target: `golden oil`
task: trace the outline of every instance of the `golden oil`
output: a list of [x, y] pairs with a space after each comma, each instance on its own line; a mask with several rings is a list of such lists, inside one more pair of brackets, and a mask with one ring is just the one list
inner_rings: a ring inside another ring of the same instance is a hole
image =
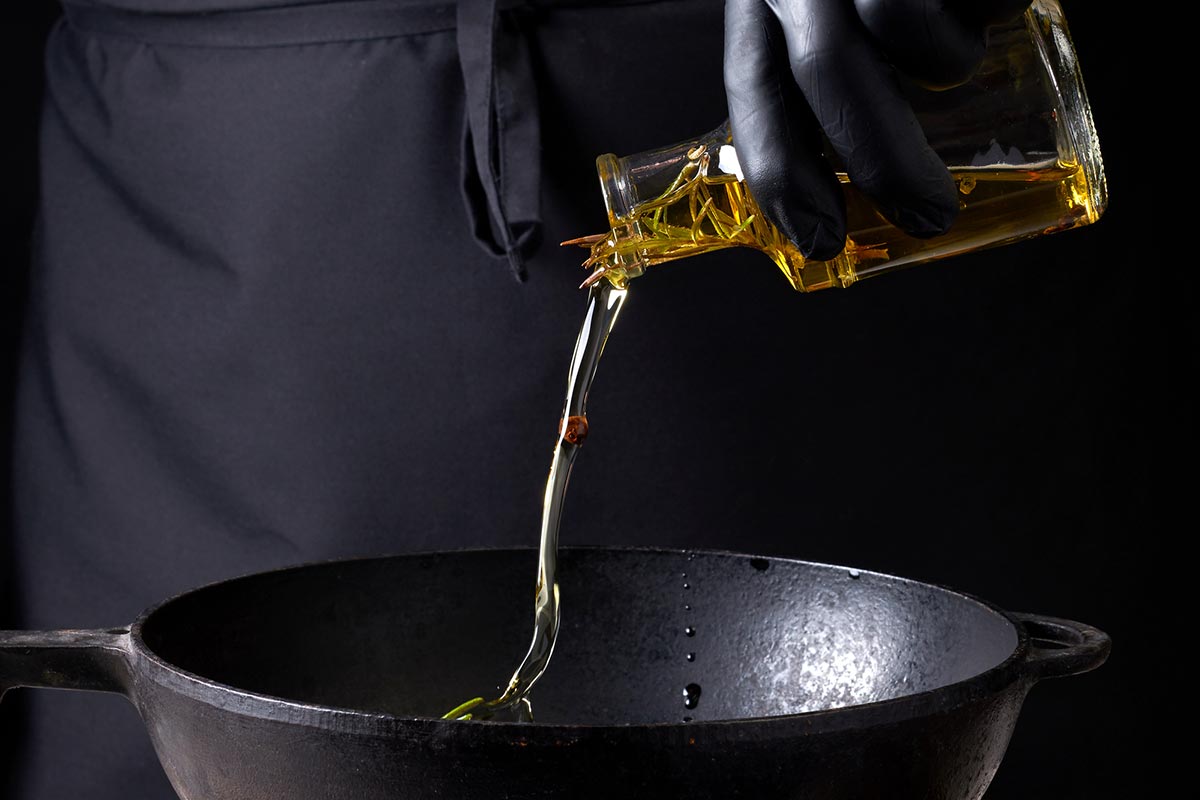
[[[665, 191], [651, 199], [636, 204], [625, 218], [611, 218], [611, 233], [573, 239], [562, 244], [577, 244], [591, 249], [584, 266], [592, 271], [584, 286], [603, 278], [621, 288], [646, 267], [731, 246], [751, 247], [769, 255], [797, 291], [848, 286], [863, 279], [886, 271], [1095, 222], [1102, 212], [1084, 169], [1077, 165], [1055, 161], [1011, 167], [1000, 165], [952, 168], [961, 210], [952, 228], [943, 235], [925, 239], [911, 237], [887, 221], [845, 175], [840, 173], [846, 203], [848, 234], [844, 251], [831, 261], [809, 261], [764, 215], [736, 173], [709, 169], [713, 158], [703, 145], [689, 150], [685, 164]], [[732, 154], [721, 152], [723, 163]]]
[[544, 494], [540, 535], [538, 569], [534, 597], [534, 626], [529, 648], [501, 694], [491, 701], [479, 696], [464, 702], [445, 714], [444, 719], [460, 720], [501, 718], [516, 721], [532, 721], [533, 715], [530, 693], [551, 659], [559, 627], [560, 593], [557, 574], [559, 532], [569, 478], [573, 463], [588, 434], [589, 425], [586, 413], [586, 402], [606, 342], [626, 299], [627, 291], [608, 282], [600, 282], [591, 288], [583, 321], [572, 353], [562, 414]]

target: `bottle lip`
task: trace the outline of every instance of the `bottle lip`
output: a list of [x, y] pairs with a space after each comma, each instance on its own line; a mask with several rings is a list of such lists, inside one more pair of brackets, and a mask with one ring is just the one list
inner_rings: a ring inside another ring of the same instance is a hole
[[596, 168], [601, 186], [601, 190], [610, 224], [615, 227], [619, 221], [627, 219], [632, 214], [634, 202], [628, 177], [628, 171], [620, 158], [610, 152], [596, 158]]

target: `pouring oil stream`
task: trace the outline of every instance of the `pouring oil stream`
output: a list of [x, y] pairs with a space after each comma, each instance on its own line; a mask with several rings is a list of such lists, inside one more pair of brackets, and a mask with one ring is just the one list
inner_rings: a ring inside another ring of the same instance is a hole
[[617, 288], [604, 279], [591, 286], [584, 320], [576, 341], [571, 361], [559, 434], [554, 450], [543, 502], [533, 636], [527, 653], [500, 697], [490, 701], [477, 697], [460, 705], [443, 716], [447, 719], [492, 718], [499, 712], [510, 712], [515, 719], [529, 721], [533, 718], [529, 694], [549, 663], [558, 633], [560, 616], [560, 598], [557, 574], [559, 532], [566, 491], [573, 462], [587, 435], [588, 425], [586, 414], [587, 397], [606, 342], [626, 298], [628, 290]]

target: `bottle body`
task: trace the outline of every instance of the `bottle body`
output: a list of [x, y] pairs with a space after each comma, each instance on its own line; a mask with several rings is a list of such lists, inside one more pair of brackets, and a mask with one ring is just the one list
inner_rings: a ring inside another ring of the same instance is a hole
[[954, 175], [960, 204], [959, 216], [948, 233], [929, 239], [914, 239], [886, 221], [841, 171], [849, 230], [844, 251], [831, 261], [808, 261], [764, 216], [747, 189], [727, 123], [691, 141], [626, 157], [604, 154], [596, 162], [611, 227], [609, 235], [579, 240], [592, 248], [587, 264], [595, 280], [602, 277], [621, 287], [653, 265], [727, 247], [749, 246], [769, 255], [797, 291], [848, 286], [869, 276], [966, 252], [1089, 224], [1102, 216], [1107, 200], [1102, 160], [1080, 72], [1058, 0], [1037, 0], [1016, 23], [991, 29], [985, 61], [967, 85], [940, 92], [905, 87], [929, 142]]

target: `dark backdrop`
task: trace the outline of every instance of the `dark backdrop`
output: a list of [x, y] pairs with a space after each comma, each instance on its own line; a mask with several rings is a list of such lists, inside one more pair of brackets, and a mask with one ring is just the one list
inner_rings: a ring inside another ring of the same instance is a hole
[[[1184, 541], [1193, 524], [1169, 511], [1190, 483], [1195, 397], [1184, 388], [1195, 367], [1190, 310], [1194, 285], [1186, 266], [1189, 243], [1183, 180], [1167, 174], [1169, 126], [1138, 97], [1140, 55], [1124, 34], [1129, 19], [1093, 2], [1064, 2], [1088, 83], [1109, 176], [1111, 207], [1100, 225], [958, 260], [953, 269], [926, 269], [801, 301], [828, 334], [798, 348], [797, 397], [825, 407], [828, 449], [796, 454], [827, 482], [827, 503], [798, 511], [813, 536], [759, 530], [752, 539], [757, 550], [870, 568], [954, 586], [1014, 609], [1075, 617], [1110, 631], [1116, 644], [1108, 665], [1091, 675], [1034, 690], [989, 798], [1154, 796], [1155, 763], [1141, 755], [1149, 725], [1182, 683], [1182, 662], [1161, 636], [1187, 581], [1183, 564], [1161, 559], [1161, 544]], [[8, 403], [35, 192], [36, 127], [42, 38], [56, 11], [55, 3], [41, 2], [6, 21], [5, 182], [0, 367]], [[631, 317], [620, 336], [645, 342], [640, 325], [667, 361], [672, 350], [707, 348], [717, 369], [735, 366], [734, 339], [719, 330], [657, 326], [648, 314]], [[704, 263], [645, 282], [639, 305], [685, 304], [690, 293], [704, 291]], [[778, 399], [746, 398], [761, 408], [763, 437], [775, 426], [801, 424]], [[789, 499], [775, 496], [744, 512], [743, 525], [766, 524]], [[0, 571], [0, 628], [13, 619], [7, 573]], [[606, 366], [610, 404], [635, 389]], [[793, 313], [797, 300], [780, 289], [778, 306], [762, 313]], [[745, 280], [779, 281], [770, 269], [753, 269]], [[8, 566], [6, 531], [0, 529], [0, 570]], [[840, 386], [833, 396], [813, 396], [812, 386]], [[575, 486], [587, 487], [587, 459], [582, 459]], [[585, 492], [573, 499], [573, 507], [595, 507]], [[0, 435], [10, 434], [6, 412]]]

